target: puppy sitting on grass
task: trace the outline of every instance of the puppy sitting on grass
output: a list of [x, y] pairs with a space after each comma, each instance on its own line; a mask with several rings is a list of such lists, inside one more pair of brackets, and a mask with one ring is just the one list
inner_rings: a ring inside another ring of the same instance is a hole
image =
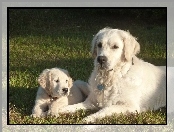
[[61, 108], [65, 106], [75, 104], [84, 101], [89, 93], [88, 84], [82, 81], [78, 80], [73, 83], [72, 80], [73, 79], [69, 76], [68, 71], [60, 68], [54, 68], [50, 69], [45, 69], [40, 75], [38, 81], [40, 85], [39, 89], [38, 89], [34, 107], [32, 111], [32, 116], [35, 117], [44, 117], [47, 115], [53, 115], [57, 116], [59, 108]]

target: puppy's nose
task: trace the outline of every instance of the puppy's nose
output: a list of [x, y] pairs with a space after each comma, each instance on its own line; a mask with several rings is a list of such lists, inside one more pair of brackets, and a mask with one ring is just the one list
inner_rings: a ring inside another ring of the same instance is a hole
[[61, 90], [65, 93], [69, 92], [68, 91], [68, 88], [64, 88]]
[[107, 60], [106, 56], [98, 56], [97, 59], [97, 61], [101, 64], [105, 63]]

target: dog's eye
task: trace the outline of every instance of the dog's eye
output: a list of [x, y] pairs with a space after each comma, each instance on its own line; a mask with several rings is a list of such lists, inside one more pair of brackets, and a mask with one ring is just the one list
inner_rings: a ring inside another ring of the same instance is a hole
[[69, 80], [66, 80], [66, 84], [68, 81]]
[[102, 43], [98, 43], [98, 47], [101, 48], [102, 47]]
[[112, 49], [116, 49], [120, 47], [116, 46], [118, 45], [114, 45], [113, 44]]
[[57, 83], [60, 81], [58, 79], [54, 81]]

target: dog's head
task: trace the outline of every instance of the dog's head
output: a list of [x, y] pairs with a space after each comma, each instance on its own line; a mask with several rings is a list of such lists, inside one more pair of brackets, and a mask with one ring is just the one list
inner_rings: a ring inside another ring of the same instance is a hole
[[95, 63], [97, 67], [98, 66], [102, 69], [108, 69], [108, 70], [112, 69], [118, 64], [124, 61], [128, 61], [127, 62], [131, 61], [133, 56], [137, 54], [140, 50], [140, 46], [135, 37], [134, 37], [128, 32], [121, 30], [115, 29], [105, 28], [101, 30], [94, 36], [94, 37], [92, 41], [92, 54], [95, 59]]
[[45, 69], [40, 75], [38, 79], [38, 81], [41, 87], [46, 90], [47, 93], [53, 97], [56, 97], [65, 96], [69, 95], [70, 89], [72, 86], [72, 79], [69, 75], [68, 71], [67, 71], [63, 69], [57, 68], [54, 68], [50, 69]]

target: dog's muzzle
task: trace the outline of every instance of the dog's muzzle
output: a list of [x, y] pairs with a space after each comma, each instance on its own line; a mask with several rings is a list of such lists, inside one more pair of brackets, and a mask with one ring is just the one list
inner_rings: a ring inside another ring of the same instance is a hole
[[106, 56], [99, 56], [97, 57], [97, 61], [103, 69], [104, 66], [107, 61], [107, 60]]

